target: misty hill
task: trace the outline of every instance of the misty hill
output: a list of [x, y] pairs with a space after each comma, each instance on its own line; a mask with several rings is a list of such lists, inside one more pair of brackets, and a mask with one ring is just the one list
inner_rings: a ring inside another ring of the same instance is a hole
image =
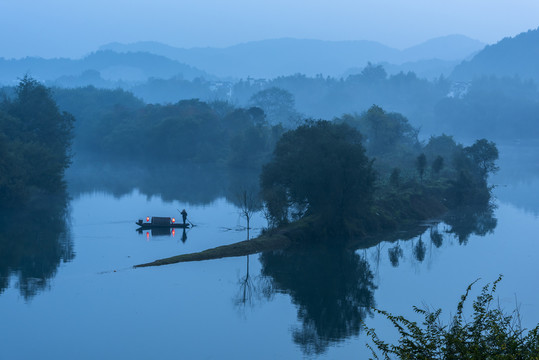
[[328, 41], [285, 38], [250, 42], [223, 48], [177, 48], [155, 42], [139, 42], [131, 44], [112, 43], [103, 46], [99, 49], [120, 52], [144, 51], [168, 57], [205, 70], [221, 77], [245, 78], [249, 76], [257, 78], [271, 78], [298, 73], [310, 76], [321, 74], [332, 76], [340, 76], [351, 68], [361, 68], [369, 62], [399, 64], [424, 60], [438, 59], [443, 62], [441, 66], [446, 70], [449, 62], [459, 61], [482, 49], [485, 44], [459, 35], [452, 35], [431, 40], [404, 50], [395, 49], [373, 41]]
[[211, 77], [206, 73], [193, 67], [163, 56], [147, 53], [119, 53], [111, 51], [99, 51], [80, 59], [47, 59], [31, 57], [20, 59], [6, 59], [0, 58], [0, 83], [11, 84], [15, 83], [27, 73], [40, 81], [51, 81], [60, 78], [66, 81], [70, 80], [77, 84], [78, 78], [111, 81], [138, 82], [145, 81], [150, 78], [169, 78], [177, 76], [187, 79], [192, 79], [198, 77]]
[[407, 62], [436, 59], [438, 60], [453, 61], [462, 60], [473, 55], [485, 47], [485, 44], [477, 40], [472, 39], [462, 35], [450, 35], [432, 39], [415, 46], [406, 49], [402, 51], [403, 55]]
[[315, 40], [279, 39], [251, 42], [224, 48], [195, 48], [187, 49], [167, 47], [161, 44], [149, 43], [136, 43], [131, 45], [111, 44], [102, 48], [121, 52], [135, 49], [139, 51], [159, 51], [157, 53], [203, 69], [222, 77], [246, 78], [244, 77], [270, 78], [297, 73], [312, 75], [320, 73], [335, 75], [341, 73], [353, 65], [361, 65], [369, 61], [377, 62], [397, 56], [398, 51], [375, 42], [366, 41], [348, 42], [331, 42]]
[[471, 80], [476, 77], [493, 75], [500, 76], [507, 76], [511, 77], [516, 75], [523, 79], [533, 79], [539, 83], [539, 28], [522, 33], [512, 38], [505, 38], [492, 46], [487, 46], [470, 60], [464, 62], [456, 67], [451, 76], [456, 80]]

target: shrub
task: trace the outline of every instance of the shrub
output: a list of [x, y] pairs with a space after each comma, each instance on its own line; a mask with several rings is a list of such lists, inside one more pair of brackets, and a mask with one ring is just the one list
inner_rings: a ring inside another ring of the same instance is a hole
[[[441, 309], [434, 311], [414, 307], [414, 311], [424, 316], [423, 326], [399, 316], [395, 316], [385, 311], [375, 309], [375, 312], [383, 315], [390, 320], [401, 335], [397, 345], [389, 344], [380, 339], [373, 328], [367, 328], [367, 333], [385, 360], [393, 356], [400, 359], [539, 359], [539, 324], [532, 330], [528, 332], [521, 327], [518, 311], [508, 315], [498, 308], [491, 307], [495, 292], [498, 284], [502, 279], [501, 275], [492, 285], [488, 284], [483, 287], [480, 294], [473, 303], [473, 314], [469, 322], [463, 318], [463, 310], [464, 304], [472, 287], [477, 281], [469, 285], [465, 293], [458, 304], [456, 314], [449, 325], [445, 325], [440, 321]], [[379, 359], [374, 349], [368, 343], [374, 358]]]

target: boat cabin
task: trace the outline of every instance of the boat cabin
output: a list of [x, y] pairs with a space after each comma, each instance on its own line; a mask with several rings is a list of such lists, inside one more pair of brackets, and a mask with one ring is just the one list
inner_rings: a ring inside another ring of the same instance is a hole
[[172, 217], [146, 217], [144, 222], [141, 218], [135, 223], [143, 228], [166, 227], [181, 227], [185, 228], [190, 227], [186, 224], [176, 223], [176, 219]]

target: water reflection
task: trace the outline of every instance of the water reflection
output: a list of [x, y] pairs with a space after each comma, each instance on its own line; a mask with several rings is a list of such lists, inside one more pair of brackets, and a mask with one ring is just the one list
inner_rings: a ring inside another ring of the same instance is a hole
[[401, 247], [399, 242], [397, 242], [397, 244], [389, 249], [388, 248], [388, 253], [390, 262], [393, 267], [398, 267], [400, 262], [400, 260], [403, 256], [403, 252], [402, 247]]
[[252, 189], [257, 195], [259, 186], [259, 171], [226, 168], [212, 165], [180, 164], [158, 164], [141, 166], [137, 163], [125, 164], [96, 163], [75, 159], [74, 163], [66, 174], [70, 193], [74, 197], [83, 193], [98, 191], [104, 191], [112, 194], [117, 198], [131, 193], [135, 188], [149, 197], [154, 196], [159, 196], [165, 201], [172, 201], [176, 200], [196, 205], [207, 205], [219, 198], [223, 197], [233, 204], [240, 205], [237, 193], [239, 189]]
[[535, 215], [539, 215], [539, 193], [537, 189], [539, 186], [539, 141], [535, 140], [533, 141], [520, 141], [509, 144], [503, 144], [499, 145], [500, 159], [499, 164], [500, 170], [492, 179], [492, 183], [496, 185], [495, 192], [497, 198], [504, 202], [508, 202]]
[[367, 315], [371, 314], [370, 308], [374, 306], [374, 291], [376, 287], [374, 283], [374, 277], [369, 265], [365, 258], [352, 251], [332, 248], [318, 248], [316, 249], [299, 249], [288, 251], [280, 251], [263, 253], [260, 258], [263, 267], [262, 274], [270, 279], [272, 291], [288, 293], [298, 308], [298, 318], [302, 322], [302, 326], [293, 330], [293, 339], [302, 349], [305, 354], [319, 354], [325, 352], [328, 347], [349, 337], [358, 335], [363, 321]]
[[455, 238], [460, 245], [466, 245], [471, 235], [484, 236], [493, 232], [497, 224], [497, 220], [494, 215], [495, 206], [491, 203], [484, 206], [474, 207], [462, 207], [451, 212], [444, 217], [443, 223], [437, 223], [429, 225], [427, 230], [423, 229], [419, 229], [415, 232], [410, 232], [404, 237], [389, 239], [389, 241], [393, 241], [395, 244], [388, 249], [388, 257], [390, 262], [393, 267], [398, 267], [404, 255], [403, 249], [401, 243], [409, 240], [412, 241], [412, 257], [418, 262], [423, 262], [426, 256], [428, 239], [426, 242], [423, 238], [430, 238], [430, 242], [438, 249], [443, 245], [445, 238], [450, 237]]
[[165, 237], [178, 238], [181, 242], [185, 244], [187, 240], [187, 232], [185, 228], [181, 229], [171, 228], [160, 228], [144, 229], [140, 228], [136, 230], [139, 235], [143, 235], [149, 242], [151, 238], [158, 237]]
[[61, 263], [71, 261], [75, 255], [72, 241], [66, 221], [67, 215], [67, 197], [48, 199], [47, 203], [34, 204], [33, 208], [15, 209], [3, 213], [0, 219], [0, 270], [0, 294], [9, 286], [10, 278], [17, 277], [15, 284], [26, 301], [30, 299], [48, 286], [50, 279], [55, 276], [57, 269]]
[[[494, 215], [495, 206], [493, 204], [489, 204], [482, 207], [464, 207], [451, 212], [444, 218], [444, 222], [451, 228], [445, 231], [458, 239], [459, 244], [464, 245], [468, 242], [470, 235], [484, 236], [493, 232], [497, 225], [497, 220]], [[435, 241], [443, 241], [437, 239]]]
[[414, 247], [413, 248], [413, 253], [414, 257], [418, 262], [422, 262], [425, 258], [426, 252], [426, 247], [423, 241], [421, 236], [420, 236], [418, 241]]
[[272, 293], [270, 285], [267, 281], [267, 278], [260, 276], [253, 277], [250, 273], [250, 257], [249, 254], [246, 258], [246, 273], [238, 279], [238, 286], [236, 294], [234, 298], [234, 304], [240, 311], [244, 311], [247, 307], [252, 307], [259, 301], [263, 299], [271, 299]]
[[[260, 300], [269, 299], [276, 293], [288, 293], [296, 307], [300, 325], [292, 330], [292, 338], [305, 354], [321, 354], [334, 345], [359, 334], [363, 323], [375, 305], [374, 293], [376, 289], [375, 276], [381, 258], [386, 255], [379, 244], [376, 257], [370, 265], [365, 252], [361, 255], [350, 249], [318, 247], [307, 249], [295, 249], [260, 254], [261, 276], [255, 276], [251, 273], [252, 257], [245, 257], [245, 272], [239, 276], [233, 301], [235, 308], [241, 311], [253, 306]], [[177, 200], [194, 204], [208, 204], [216, 198], [224, 196], [241, 210], [244, 204], [237, 195], [237, 189], [256, 189], [258, 185], [258, 173], [229, 172], [223, 169], [212, 167], [178, 165], [173, 168], [155, 167], [150, 172], [140, 171], [137, 166], [111, 169], [104, 169], [104, 173], [93, 173], [90, 167], [79, 172], [76, 178], [71, 178], [71, 189], [74, 194], [98, 189], [111, 192], [116, 196], [130, 193], [135, 187], [148, 196], [159, 195], [165, 200]], [[458, 244], [467, 244], [472, 234], [482, 236], [493, 231], [497, 224], [493, 207], [489, 205], [482, 208], [463, 208], [453, 212], [446, 217], [443, 223], [413, 228], [403, 232], [369, 240], [369, 246], [376, 246], [383, 241], [391, 242], [387, 253], [392, 267], [400, 267], [405, 257], [424, 264], [430, 243], [438, 249], [450, 238], [458, 239]], [[184, 231], [179, 237], [179, 230], [166, 229], [164, 233], [150, 230], [141, 232], [149, 240], [153, 237], [172, 236], [186, 243], [188, 234]], [[364, 238], [357, 242], [365, 248]], [[405, 247], [411, 253], [405, 255]]]
[[[284, 250], [260, 254], [261, 273], [268, 283], [264, 286], [258, 285], [260, 281], [255, 281], [249, 276], [248, 259], [246, 276], [241, 278], [237, 301], [244, 304], [250, 302], [253, 296], [264, 296], [269, 298], [268, 292], [289, 294], [296, 307], [301, 326], [292, 330], [293, 341], [300, 346], [303, 352], [308, 355], [324, 353], [329, 347], [350, 337], [358, 335], [367, 316], [371, 314], [371, 308], [375, 306], [376, 273], [383, 254], [381, 241], [362, 251], [353, 251], [348, 249], [315, 246], [316, 248]], [[427, 226], [417, 227], [379, 239], [390, 243], [387, 254], [392, 267], [398, 267], [406, 256], [419, 263], [423, 263], [426, 258], [429, 241], [439, 249], [447, 238], [456, 238], [461, 245], [466, 245], [472, 235], [483, 236], [493, 231], [497, 223], [492, 204], [481, 207], [470, 207], [458, 209], [448, 215], [443, 223], [434, 223]], [[375, 256], [368, 259], [368, 251]], [[410, 253], [405, 256], [405, 247]]]

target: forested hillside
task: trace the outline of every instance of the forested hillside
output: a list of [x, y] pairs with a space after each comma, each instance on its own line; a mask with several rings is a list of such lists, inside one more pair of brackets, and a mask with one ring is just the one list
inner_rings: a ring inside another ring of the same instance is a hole
[[511, 77], [516, 76], [524, 80], [532, 79], [539, 83], [539, 29], [531, 30], [513, 37], [505, 38], [493, 45], [487, 46], [470, 60], [464, 62], [456, 67], [450, 77], [458, 81], [469, 80], [483, 76]]

